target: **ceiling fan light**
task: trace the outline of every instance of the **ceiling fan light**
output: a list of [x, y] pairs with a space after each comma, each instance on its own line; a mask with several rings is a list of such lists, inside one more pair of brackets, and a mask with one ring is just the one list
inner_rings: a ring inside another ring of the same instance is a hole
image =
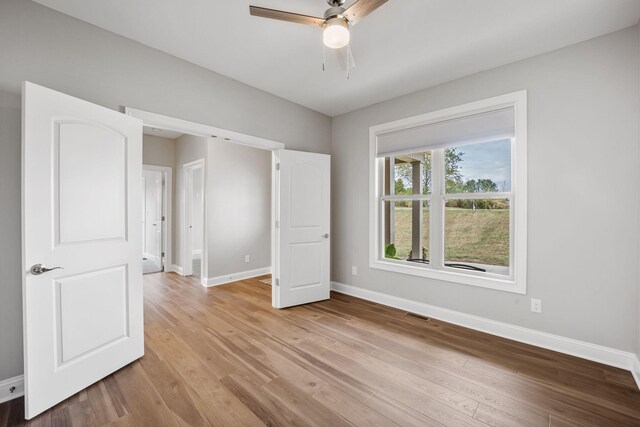
[[328, 47], [334, 49], [339, 49], [348, 45], [350, 40], [349, 26], [345, 19], [341, 17], [335, 17], [327, 20], [323, 33], [323, 43]]

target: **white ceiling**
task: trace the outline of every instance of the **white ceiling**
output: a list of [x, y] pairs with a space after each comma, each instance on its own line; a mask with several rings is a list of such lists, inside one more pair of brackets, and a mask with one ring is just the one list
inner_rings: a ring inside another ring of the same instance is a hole
[[35, 0], [41, 4], [323, 113], [333, 116], [457, 78], [553, 50], [636, 24], [640, 17], [640, 0], [391, 0], [352, 28], [352, 48], [357, 65], [348, 81], [335, 57], [328, 58], [328, 71], [322, 72], [322, 52], [321, 29], [249, 16], [249, 4], [320, 16], [328, 6], [324, 0], [193, 0], [188, 2], [171, 0]]

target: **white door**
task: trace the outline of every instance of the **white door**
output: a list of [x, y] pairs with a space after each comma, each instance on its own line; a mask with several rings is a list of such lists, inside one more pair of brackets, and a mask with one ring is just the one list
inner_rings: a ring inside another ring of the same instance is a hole
[[140, 231], [142, 156], [142, 124], [138, 119], [26, 82], [23, 86], [23, 285], [25, 398], [25, 417], [29, 419], [143, 355], [143, 311], [141, 266], [142, 238]]
[[144, 192], [144, 220], [145, 224], [144, 247], [144, 256], [152, 261], [158, 266], [158, 270], [161, 270], [162, 264], [162, 232], [163, 225], [162, 221], [163, 207], [163, 172], [152, 170], [144, 170], [143, 175], [143, 179], [145, 183]]
[[276, 168], [276, 217], [278, 224], [276, 231], [273, 301], [274, 307], [281, 308], [324, 300], [330, 298], [330, 156], [326, 155], [286, 150], [281, 150], [276, 153], [276, 161], [280, 164]]
[[185, 263], [183, 272], [187, 276], [192, 275], [200, 278], [203, 285], [206, 280], [206, 250], [204, 242], [205, 218], [204, 214], [205, 200], [204, 160], [200, 159], [183, 165], [184, 188], [185, 200], [184, 223], [185, 227], [184, 240], [184, 255]]

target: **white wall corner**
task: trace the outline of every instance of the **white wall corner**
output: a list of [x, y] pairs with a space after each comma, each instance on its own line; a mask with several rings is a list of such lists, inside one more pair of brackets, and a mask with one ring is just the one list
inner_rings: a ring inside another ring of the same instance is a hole
[[208, 287], [217, 286], [229, 283], [236, 281], [247, 279], [264, 275], [271, 274], [273, 268], [269, 267], [257, 269], [247, 271], [230, 274], [214, 277], [209, 278], [202, 281], [203, 285]]
[[170, 265], [166, 267], [166, 272], [174, 272], [180, 275], [184, 275], [183, 272], [183, 268], [180, 266], [173, 264]]
[[331, 286], [334, 291], [381, 304], [468, 328], [531, 345], [547, 349], [631, 371], [640, 389], [640, 363], [636, 354], [556, 335], [484, 318], [448, 309], [435, 306], [336, 282], [332, 282]]
[[0, 404], [24, 395], [24, 379], [23, 375], [22, 375], [0, 381]]

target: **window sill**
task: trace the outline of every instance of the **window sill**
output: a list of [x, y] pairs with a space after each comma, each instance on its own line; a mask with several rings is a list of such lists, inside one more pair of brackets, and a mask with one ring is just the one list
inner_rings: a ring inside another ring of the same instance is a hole
[[511, 278], [500, 278], [495, 275], [488, 277], [488, 274], [481, 274], [465, 272], [452, 271], [453, 269], [449, 268], [441, 270], [436, 270], [428, 267], [409, 265], [400, 261], [400, 262], [377, 260], [370, 261], [370, 268], [423, 277], [455, 283], [521, 294], [526, 294], [526, 283], [523, 281], [517, 283]]

